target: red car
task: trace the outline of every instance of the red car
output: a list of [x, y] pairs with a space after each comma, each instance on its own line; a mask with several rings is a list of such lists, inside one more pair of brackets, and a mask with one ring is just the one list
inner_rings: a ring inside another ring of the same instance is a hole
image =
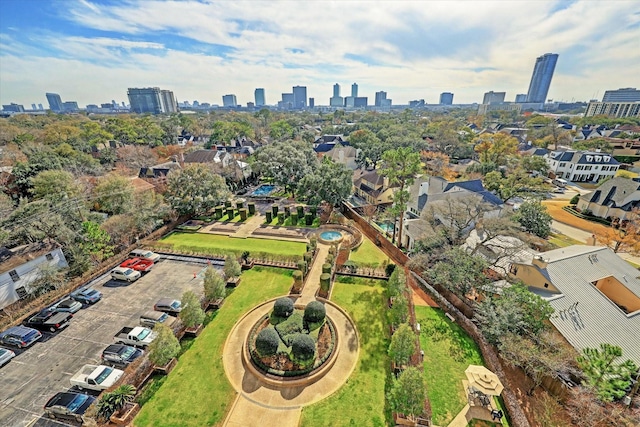
[[126, 268], [130, 268], [137, 271], [144, 272], [148, 272], [154, 265], [153, 261], [140, 258], [130, 258], [121, 263], [120, 267]]

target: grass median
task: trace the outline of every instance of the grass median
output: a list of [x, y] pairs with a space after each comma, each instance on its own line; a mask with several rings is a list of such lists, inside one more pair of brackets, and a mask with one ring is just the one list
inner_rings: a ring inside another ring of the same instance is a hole
[[292, 283], [292, 271], [277, 269], [256, 267], [243, 273], [241, 285], [228, 296], [224, 304], [200, 335], [180, 358], [177, 366], [143, 407], [134, 421], [134, 425], [140, 427], [154, 427], [211, 426], [222, 422], [235, 398], [236, 393], [226, 377], [223, 366], [222, 357], [224, 343], [233, 326], [242, 315], [253, 307], [266, 300], [287, 293]]
[[346, 310], [355, 322], [359, 334], [360, 354], [357, 366], [345, 385], [329, 398], [303, 409], [300, 427], [322, 426], [389, 426], [390, 415], [385, 406], [385, 388], [389, 375], [390, 362], [387, 353], [389, 342], [389, 327], [385, 311], [384, 282], [375, 280], [352, 279], [353, 283], [334, 283], [332, 300]]

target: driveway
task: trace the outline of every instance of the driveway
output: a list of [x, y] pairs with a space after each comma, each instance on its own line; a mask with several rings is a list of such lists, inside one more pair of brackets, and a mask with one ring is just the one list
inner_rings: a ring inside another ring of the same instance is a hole
[[91, 283], [92, 287], [104, 293], [101, 301], [76, 313], [69, 327], [56, 334], [44, 333], [43, 340], [22, 351], [9, 363], [0, 369], [0, 426], [23, 427], [33, 422], [37, 426], [58, 426], [62, 424], [41, 418], [45, 402], [57, 392], [70, 390], [69, 378], [85, 364], [99, 364], [102, 350], [111, 343], [115, 333], [125, 326], [137, 326], [142, 313], [153, 308], [154, 303], [161, 297], [180, 298], [187, 289], [199, 294], [203, 291], [201, 278], [194, 278], [203, 268], [202, 264], [162, 260], [154, 266], [150, 272], [134, 283], [128, 284], [110, 280], [107, 274]]

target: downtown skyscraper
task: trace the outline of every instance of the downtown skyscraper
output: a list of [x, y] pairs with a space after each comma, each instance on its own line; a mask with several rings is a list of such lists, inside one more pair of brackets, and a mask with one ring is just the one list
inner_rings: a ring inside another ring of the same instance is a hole
[[558, 58], [558, 54], [547, 53], [537, 58], [535, 64], [526, 100], [529, 103], [544, 103], [546, 100], [550, 85]]

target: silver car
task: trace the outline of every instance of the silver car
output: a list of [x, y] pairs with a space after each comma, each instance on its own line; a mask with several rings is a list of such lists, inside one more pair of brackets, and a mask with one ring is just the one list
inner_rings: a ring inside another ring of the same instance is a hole
[[67, 297], [51, 306], [52, 309], [57, 312], [64, 312], [75, 313], [79, 311], [83, 307], [82, 303], [78, 302], [71, 298]]
[[4, 365], [10, 361], [14, 356], [15, 358], [15, 353], [12, 351], [8, 349], [0, 347], [0, 367]]

